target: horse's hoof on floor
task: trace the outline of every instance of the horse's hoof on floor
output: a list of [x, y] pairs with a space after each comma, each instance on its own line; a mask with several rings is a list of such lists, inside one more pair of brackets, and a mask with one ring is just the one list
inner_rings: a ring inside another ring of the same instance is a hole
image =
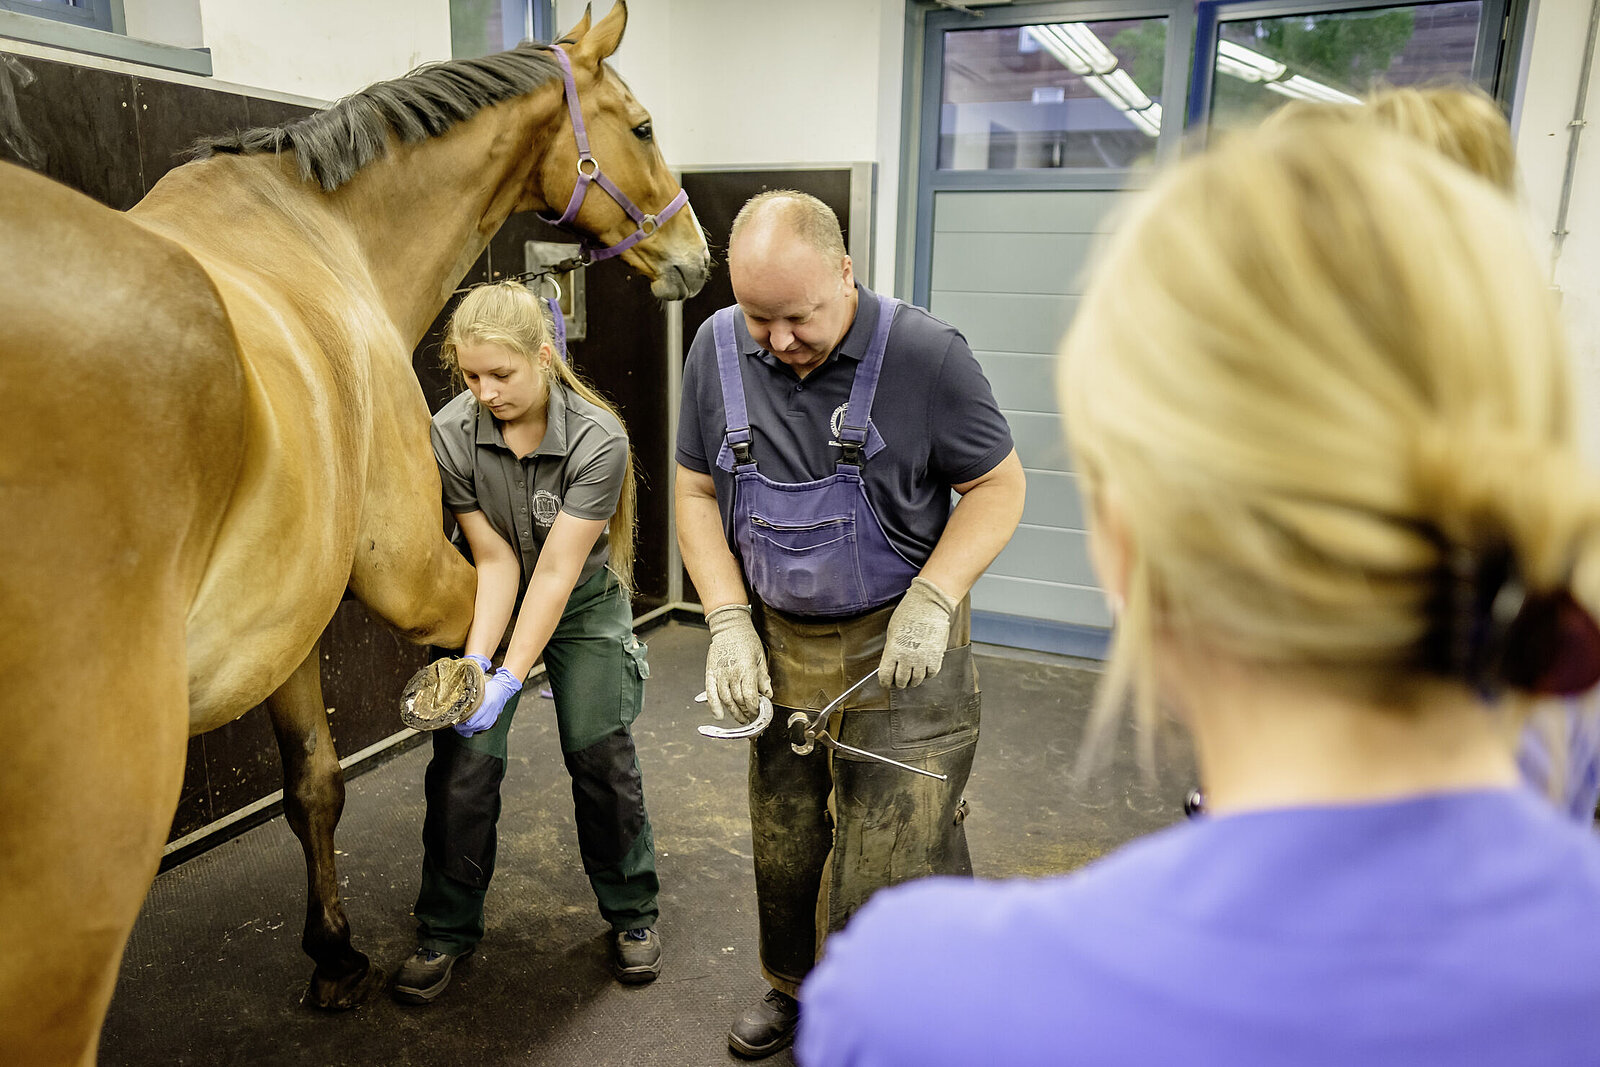
[[303, 1003], [321, 1010], [334, 1012], [351, 1010], [362, 1005], [376, 992], [387, 986], [389, 975], [380, 967], [369, 963], [365, 970], [339, 979], [325, 979], [314, 975], [304, 998]]
[[485, 680], [484, 673], [476, 662], [463, 658], [435, 660], [414, 674], [405, 687], [401, 699], [401, 720], [407, 726], [418, 731], [431, 731], [454, 725], [469, 717], [481, 703]]

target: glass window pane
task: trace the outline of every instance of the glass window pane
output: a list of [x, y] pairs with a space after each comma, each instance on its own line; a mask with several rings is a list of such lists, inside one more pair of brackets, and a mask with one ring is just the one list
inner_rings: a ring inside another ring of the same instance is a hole
[[1381, 85], [1400, 86], [1470, 78], [1482, 9], [1481, 0], [1458, 0], [1355, 11], [1300, 14], [1283, 17], [1228, 21], [1221, 24], [1213, 80], [1211, 125], [1222, 128], [1253, 125], [1293, 97], [1355, 103], [1358, 96]]
[[533, 14], [529, 0], [450, 0], [449, 6], [451, 23], [452, 53], [455, 58], [475, 58], [515, 47], [522, 40], [533, 36], [531, 23]]
[[938, 165], [943, 170], [998, 170], [1127, 167], [1153, 154], [1162, 119], [1162, 75], [1166, 44], [1165, 18], [1071, 23], [1055, 23], [945, 32]]

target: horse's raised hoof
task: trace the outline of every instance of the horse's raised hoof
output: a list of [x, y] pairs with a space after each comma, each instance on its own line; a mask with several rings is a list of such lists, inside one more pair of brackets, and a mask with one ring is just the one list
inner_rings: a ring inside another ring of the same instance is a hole
[[367, 961], [363, 969], [336, 977], [325, 977], [318, 973], [314, 973], [302, 1003], [321, 1010], [335, 1012], [351, 1010], [362, 1005], [376, 992], [387, 987], [389, 976], [382, 968]]
[[459, 723], [476, 711], [483, 696], [485, 677], [481, 667], [473, 660], [452, 658], [433, 661], [414, 674], [403, 690], [401, 701], [401, 719], [406, 726], [419, 731], [433, 731]]

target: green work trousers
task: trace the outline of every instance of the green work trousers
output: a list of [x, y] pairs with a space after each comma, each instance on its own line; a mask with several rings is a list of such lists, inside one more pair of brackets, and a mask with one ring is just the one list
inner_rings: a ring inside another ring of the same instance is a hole
[[[562, 617], [544, 652], [564, 759], [570, 775], [581, 857], [603, 917], [617, 930], [654, 926], [658, 916], [655, 849], [630, 727], [642, 708], [644, 679], [649, 675], [645, 647], [633, 634], [629, 600], [605, 568], [573, 590]], [[501, 809], [500, 785], [505, 773], [508, 735], [524, 691], [511, 699], [493, 728], [465, 739], [448, 727], [433, 733], [433, 756], [426, 771], [423, 879], [415, 907], [420, 947], [459, 955], [473, 948], [484, 934], [483, 905], [496, 860], [496, 825]]]

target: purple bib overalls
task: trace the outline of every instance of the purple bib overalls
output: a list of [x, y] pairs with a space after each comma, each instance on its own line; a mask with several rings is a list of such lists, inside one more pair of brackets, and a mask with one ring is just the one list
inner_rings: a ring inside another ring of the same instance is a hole
[[921, 568], [908, 560], [890, 543], [867, 497], [861, 468], [866, 461], [869, 418], [891, 325], [900, 301], [884, 297], [868, 351], [857, 368], [839, 438], [842, 454], [834, 475], [812, 482], [778, 483], [760, 474], [754, 454], [735, 330], [738, 307], [725, 308], [714, 315], [713, 330], [726, 416], [725, 445], [717, 461], [720, 468], [735, 473], [734, 537], [748, 583], [764, 603], [780, 611], [800, 616], [837, 617], [856, 615], [883, 605], [903, 595]]

